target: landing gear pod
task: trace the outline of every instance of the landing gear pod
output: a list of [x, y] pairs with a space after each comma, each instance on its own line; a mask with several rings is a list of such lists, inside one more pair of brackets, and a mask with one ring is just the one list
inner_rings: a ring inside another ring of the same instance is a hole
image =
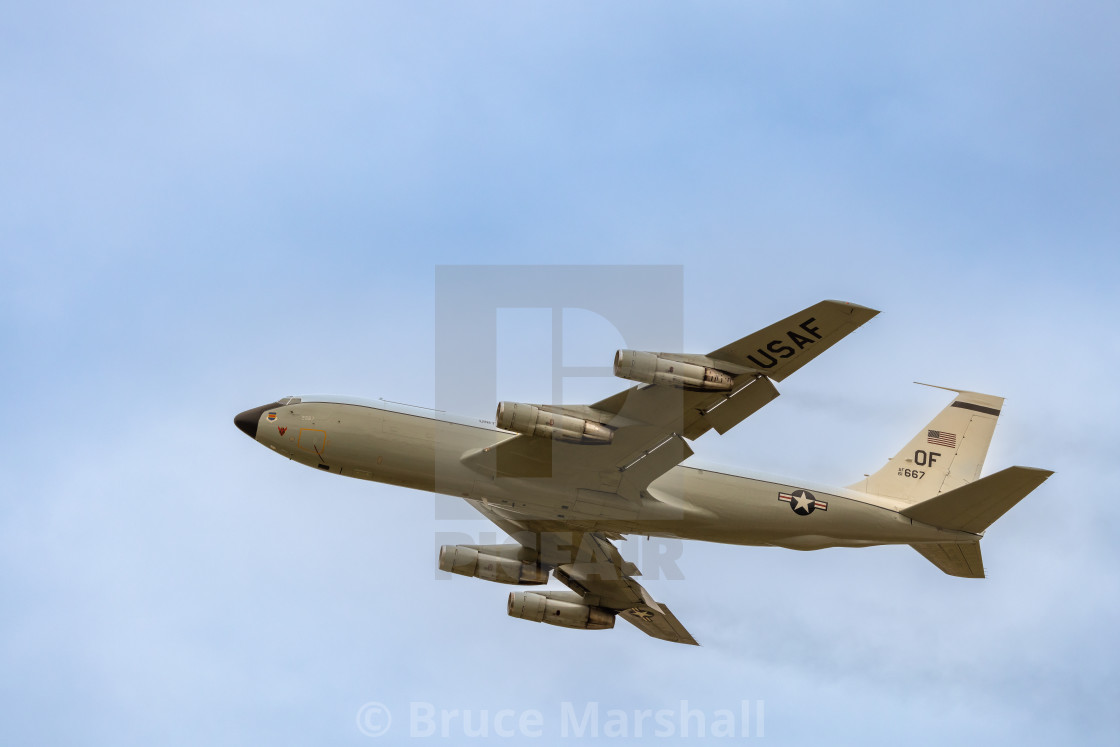
[[619, 350], [616, 354], [614, 364], [614, 376], [644, 383], [664, 385], [679, 388], [709, 391], [730, 391], [733, 387], [733, 379], [731, 375], [717, 369], [673, 359], [664, 354], [627, 350]]

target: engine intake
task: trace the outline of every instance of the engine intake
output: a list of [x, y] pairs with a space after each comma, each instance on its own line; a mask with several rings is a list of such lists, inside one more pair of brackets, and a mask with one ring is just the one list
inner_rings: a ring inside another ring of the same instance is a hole
[[441, 570], [465, 576], [478, 578], [499, 583], [525, 585], [538, 585], [547, 583], [549, 576], [549, 568], [537, 562], [525, 561], [515, 556], [525, 551], [522, 547], [515, 545], [482, 546], [446, 545], [440, 548], [438, 565]]
[[499, 428], [530, 436], [549, 438], [572, 443], [599, 445], [611, 444], [614, 432], [608, 427], [597, 422], [577, 417], [549, 412], [533, 405], [510, 402], [500, 402], [497, 409], [496, 421]]
[[674, 359], [666, 354], [626, 350], [619, 350], [616, 354], [614, 364], [614, 374], [619, 377], [644, 383], [664, 385], [679, 388], [709, 391], [730, 391], [733, 387], [733, 378], [728, 373], [709, 367]]
[[615, 615], [613, 611], [583, 604], [581, 596], [573, 592], [555, 591], [551, 592], [510, 592], [508, 603], [508, 614], [512, 617], [569, 628], [592, 630], [610, 629], [614, 627]]

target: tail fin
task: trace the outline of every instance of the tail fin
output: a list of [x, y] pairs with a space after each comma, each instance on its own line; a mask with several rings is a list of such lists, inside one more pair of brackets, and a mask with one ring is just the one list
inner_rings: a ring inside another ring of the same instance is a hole
[[982, 468], [1004, 398], [972, 392], [950, 389], [958, 393], [956, 399], [945, 408], [879, 471], [850, 487], [864, 492], [896, 498], [911, 504], [923, 501], [976, 480]]

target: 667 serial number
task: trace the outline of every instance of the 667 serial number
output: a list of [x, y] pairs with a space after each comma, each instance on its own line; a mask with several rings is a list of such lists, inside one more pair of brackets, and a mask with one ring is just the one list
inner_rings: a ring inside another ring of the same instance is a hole
[[[921, 466], [933, 466], [938, 459], [942, 455], [938, 452], [930, 452], [920, 449], [915, 451], [914, 455], [913, 462]], [[926, 472], [915, 468], [900, 467], [898, 470], [898, 476], [915, 479], [921, 479], [925, 476]], [[907, 462], [912, 461], [908, 459]]]

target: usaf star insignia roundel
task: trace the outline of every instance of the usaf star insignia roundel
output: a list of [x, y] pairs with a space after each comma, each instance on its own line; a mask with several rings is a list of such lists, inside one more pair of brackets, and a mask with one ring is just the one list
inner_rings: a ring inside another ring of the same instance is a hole
[[811, 513], [816, 509], [827, 511], [827, 503], [816, 499], [809, 491], [798, 489], [789, 494], [785, 493], [779, 493], [779, 500], [789, 503], [793, 511], [799, 515], [805, 516]]

